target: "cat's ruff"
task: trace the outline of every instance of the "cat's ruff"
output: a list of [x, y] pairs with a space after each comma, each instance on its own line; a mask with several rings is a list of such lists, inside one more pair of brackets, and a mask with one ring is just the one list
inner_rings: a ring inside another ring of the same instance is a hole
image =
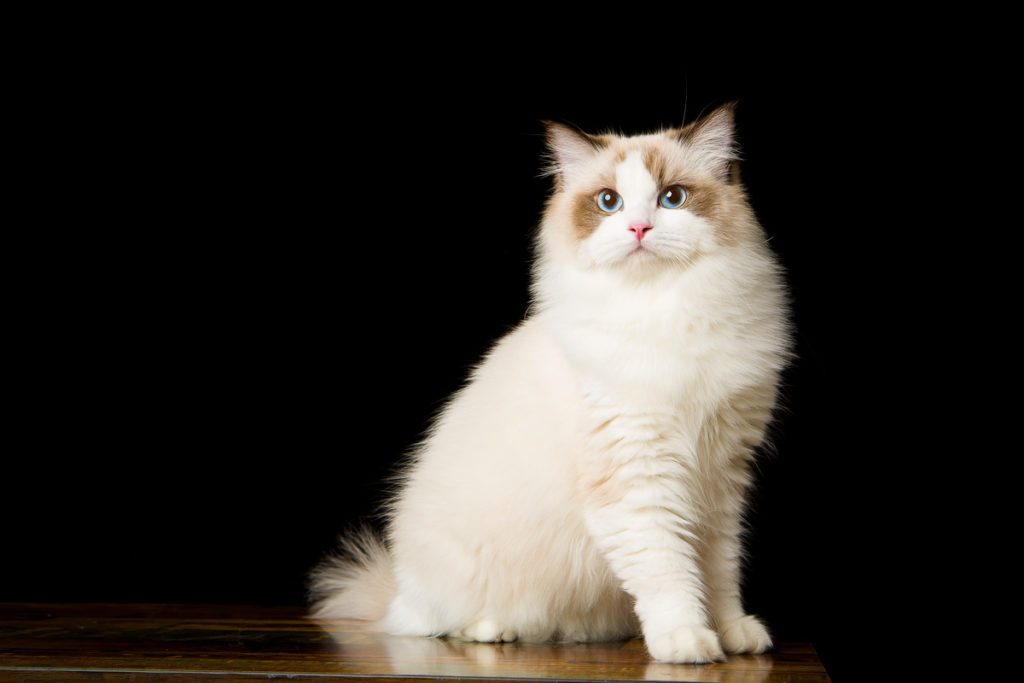
[[369, 619], [395, 634], [456, 637], [476, 641], [612, 640], [642, 634], [653, 658], [673, 662], [707, 662], [735, 652], [762, 652], [772, 644], [764, 624], [743, 610], [740, 598], [741, 522], [752, 457], [764, 438], [790, 347], [784, 290], [780, 271], [735, 174], [733, 107], [727, 105], [685, 128], [640, 136], [591, 135], [550, 123], [548, 137], [555, 187], [538, 234], [530, 317], [495, 345], [461, 390], [452, 397], [402, 474], [400, 491], [390, 505], [386, 538], [361, 533], [344, 540], [344, 551], [314, 571], [313, 588], [318, 616]]

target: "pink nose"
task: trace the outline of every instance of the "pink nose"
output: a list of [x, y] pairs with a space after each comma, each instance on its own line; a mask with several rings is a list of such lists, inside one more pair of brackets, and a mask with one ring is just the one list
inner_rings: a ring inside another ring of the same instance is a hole
[[636, 235], [638, 242], [643, 239], [647, 231], [649, 231], [652, 227], [648, 222], [637, 222], [629, 225], [628, 229]]

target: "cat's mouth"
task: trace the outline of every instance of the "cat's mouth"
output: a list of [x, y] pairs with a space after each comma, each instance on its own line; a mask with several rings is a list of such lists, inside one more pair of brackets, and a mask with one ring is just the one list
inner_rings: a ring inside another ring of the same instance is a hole
[[680, 264], [689, 264], [692, 260], [693, 254], [686, 252], [682, 252], [677, 249], [667, 248], [663, 245], [649, 244], [645, 239], [644, 242], [634, 245], [632, 249], [622, 257], [622, 263], [644, 268], [653, 267], [657, 268], [663, 265]]
[[627, 256], [629, 258], [653, 258], [657, 256], [656, 251], [643, 242], [637, 242]]

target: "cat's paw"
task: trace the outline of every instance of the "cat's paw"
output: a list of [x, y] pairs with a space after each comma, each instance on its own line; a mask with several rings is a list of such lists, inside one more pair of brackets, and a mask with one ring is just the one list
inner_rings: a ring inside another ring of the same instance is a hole
[[462, 640], [476, 642], [510, 642], [517, 639], [517, 634], [513, 631], [501, 628], [495, 620], [487, 618], [483, 618], [464, 628], [455, 635]]
[[710, 629], [700, 626], [683, 626], [660, 636], [646, 638], [646, 645], [652, 657], [659, 661], [677, 663], [705, 663], [724, 659], [725, 656], [716, 633]]
[[746, 653], [759, 654], [764, 652], [772, 646], [771, 638], [765, 626], [753, 615], [746, 615], [724, 625], [721, 630], [721, 643], [724, 650], [729, 653], [734, 654]]

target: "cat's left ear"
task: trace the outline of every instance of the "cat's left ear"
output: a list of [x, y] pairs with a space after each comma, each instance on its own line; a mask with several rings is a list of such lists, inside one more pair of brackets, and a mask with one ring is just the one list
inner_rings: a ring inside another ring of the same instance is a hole
[[731, 182], [737, 174], [736, 163], [739, 157], [736, 149], [735, 136], [735, 101], [721, 106], [703, 118], [683, 128], [676, 133], [676, 139], [697, 154], [697, 159], [705, 165], [711, 173], [724, 182]]
[[574, 179], [579, 178], [598, 153], [604, 146], [598, 137], [589, 135], [573, 127], [560, 123], [545, 121], [547, 143], [551, 161], [548, 172], [555, 175], [564, 183], [571, 183]]

